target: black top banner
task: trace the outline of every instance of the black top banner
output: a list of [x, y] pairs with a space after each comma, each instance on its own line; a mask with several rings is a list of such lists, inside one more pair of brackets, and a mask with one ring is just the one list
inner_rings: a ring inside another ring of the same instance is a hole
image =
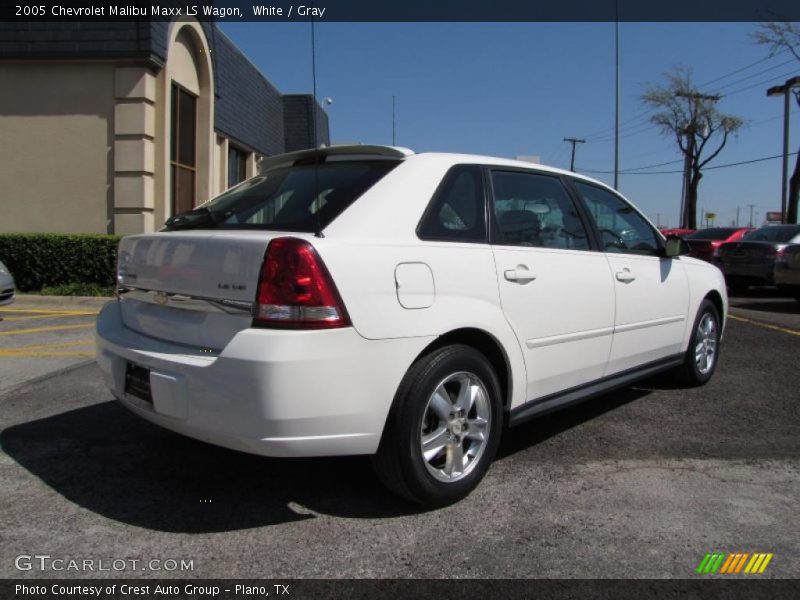
[[103, 0], [92, 2], [67, 0], [59, 1], [12, 1], [0, 6], [0, 21], [26, 20], [58, 21], [65, 20], [167, 20], [188, 16], [203, 20], [215, 20], [225, 22], [263, 21], [268, 22], [317, 20], [323, 22], [499, 22], [574, 21], [669, 22], [723, 22], [800, 21], [800, 0], [664, 0], [657, 2], [638, 0], [410, 0], [316, 0], [309, 2], [274, 0], [212, 0], [181, 1], [163, 0], [110, 2]]

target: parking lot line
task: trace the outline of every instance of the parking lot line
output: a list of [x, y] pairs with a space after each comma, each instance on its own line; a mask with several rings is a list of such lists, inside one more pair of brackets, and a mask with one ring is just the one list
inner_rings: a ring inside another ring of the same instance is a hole
[[73, 329], [88, 328], [94, 327], [95, 323], [83, 323], [85, 324], [65, 325], [61, 325], [37, 328], [23, 329], [0, 332], [0, 336], [8, 336], [30, 334]]
[[0, 357], [59, 357], [82, 356], [90, 357], [95, 355], [95, 351], [20, 351], [17, 349], [0, 349]]
[[743, 322], [767, 329], [781, 332], [796, 336], [800, 336], [800, 331], [782, 327], [763, 322], [750, 319], [738, 316], [729, 312], [728, 317], [738, 321]]
[[4, 348], [0, 350], [9, 351], [24, 351], [49, 350], [55, 348], [62, 348], [72, 346], [80, 346], [94, 343], [94, 338], [84, 338], [84, 339], [66, 342], [57, 342], [37, 344], [22, 346], [18, 346], [11, 348]]
[[99, 311], [92, 311], [69, 309], [33, 309], [11, 308], [0, 309], [0, 314], [9, 313], [29, 313], [38, 314], [61, 315], [85, 315], [87, 316], [99, 314]]
[[2, 311], [0, 311], [0, 317], [6, 322], [15, 322], [33, 320], [50, 319], [64, 317], [93, 316], [95, 313], [63, 313], [41, 314], [31, 316], [15, 317], [17, 316], [8, 317], [3, 315]]

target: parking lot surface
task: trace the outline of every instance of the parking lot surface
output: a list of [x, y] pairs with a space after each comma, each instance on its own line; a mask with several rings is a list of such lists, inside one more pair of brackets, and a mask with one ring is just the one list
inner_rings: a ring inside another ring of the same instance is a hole
[[96, 315], [106, 299], [86, 299], [81, 302], [57, 301], [47, 302], [47, 298], [32, 299], [23, 297], [12, 305], [0, 307], [0, 394], [23, 384], [71, 368], [92, 362], [94, 355], [93, 329]]
[[[44, 379], [34, 378], [0, 392], [0, 479], [3, 483], [0, 576], [5, 577], [519, 577], [691, 577], [707, 552], [767, 552], [775, 554], [762, 578], [800, 577], [800, 527], [796, 518], [800, 493], [800, 302], [757, 295], [734, 299], [718, 371], [707, 387], [685, 390], [662, 377], [609, 394], [506, 432], [499, 457], [478, 489], [463, 502], [440, 510], [423, 510], [390, 496], [372, 475], [368, 458], [270, 459], [229, 451], [178, 436], [137, 419], [111, 398], [91, 361]], [[90, 327], [56, 330], [45, 341], [22, 334], [0, 337], [2, 377], [30, 362], [62, 360], [57, 356], [36, 358], [33, 347], [65, 343], [70, 352], [90, 352]], [[17, 571], [15, 556], [38, 553], [66, 559], [138, 560], [135, 567], [106, 572]], [[150, 570], [145, 564], [152, 559], [193, 560], [190, 571]], [[81, 326], [92, 323], [92, 315], [63, 315], [51, 323]], [[17, 330], [52, 322], [44, 318], [7, 323]], [[7, 368], [9, 357], [21, 366]]]

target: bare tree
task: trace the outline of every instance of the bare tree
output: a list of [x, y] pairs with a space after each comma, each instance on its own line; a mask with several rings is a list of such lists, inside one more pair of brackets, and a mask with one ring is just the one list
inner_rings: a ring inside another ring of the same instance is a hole
[[792, 22], [767, 22], [761, 24], [758, 30], [751, 35], [757, 43], [769, 46], [769, 55], [773, 56], [787, 50], [800, 62], [800, 25]]
[[691, 81], [691, 72], [685, 68], [677, 67], [664, 75], [666, 83], [659, 86], [649, 85], [641, 99], [645, 104], [659, 110], [649, 119], [666, 135], [675, 139], [678, 147], [685, 157], [685, 200], [682, 207], [681, 226], [695, 229], [697, 225], [697, 204], [699, 183], [703, 176], [702, 169], [711, 161], [718, 156], [727, 143], [729, 136], [737, 131], [744, 122], [738, 117], [721, 113], [716, 106], [721, 96], [700, 93]]
[[[800, 62], [800, 24], [789, 22], [769, 22], [761, 24], [759, 29], [751, 35], [757, 43], [768, 46], [769, 55], [772, 56], [788, 50]], [[793, 172], [789, 180], [786, 221], [788, 223], [796, 223], [798, 219], [798, 205], [800, 201], [800, 151], [797, 156]], [[792, 90], [798, 106], [800, 106], [800, 90]]]

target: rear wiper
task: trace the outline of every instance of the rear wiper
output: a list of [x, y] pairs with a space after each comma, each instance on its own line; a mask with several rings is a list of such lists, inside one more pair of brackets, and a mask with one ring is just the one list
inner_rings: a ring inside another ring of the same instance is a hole
[[199, 207], [192, 210], [180, 213], [169, 218], [165, 223], [164, 229], [168, 231], [173, 230], [198, 228], [209, 225], [214, 225], [218, 222], [219, 216], [208, 208], [204, 207]]

